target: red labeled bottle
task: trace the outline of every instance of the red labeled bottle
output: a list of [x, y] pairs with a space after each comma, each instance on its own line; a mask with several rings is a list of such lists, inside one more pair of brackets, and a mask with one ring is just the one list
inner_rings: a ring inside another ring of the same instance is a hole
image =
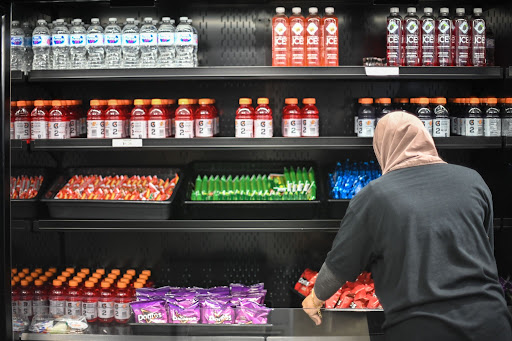
[[282, 133], [283, 137], [301, 137], [302, 133], [302, 115], [301, 110], [298, 106], [298, 98], [286, 98], [285, 101], [286, 106], [283, 108], [282, 123]]
[[49, 115], [44, 100], [37, 100], [33, 102], [35, 106], [30, 115], [30, 124], [31, 140], [42, 139], [48, 139], [48, 121]]
[[161, 99], [152, 99], [152, 106], [148, 114], [148, 138], [167, 138], [167, 132], [168, 116], [164, 105]]
[[51, 289], [49, 293], [49, 309], [50, 313], [54, 316], [62, 316], [65, 314], [66, 298], [65, 293], [65, 289], [62, 284], [63, 284], [61, 280], [55, 279], [57, 280], [53, 280], [53, 284]]
[[94, 139], [98, 139], [105, 138], [105, 120], [103, 108], [102, 101], [98, 100], [90, 100], [90, 108], [87, 113], [87, 138]]
[[322, 20], [323, 34], [323, 66], [339, 66], [339, 58], [338, 19], [336, 15], [334, 15], [334, 7], [325, 7], [325, 15]]
[[108, 101], [108, 107], [105, 113], [105, 138], [110, 139], [116, 139], [124, 137], [124, 126], [125, 116], [121, 106], [119, 105], [118, 100], [113, 99]]
[[147, 134], [148, 130], [147, 125], [147, 116], [146, 107], [144, 104], [144, 100], [140, 99], [134, 99], [134, 107], [132, 110], [130, 120], [130, 138], [147, 138]]
[[272, 66], [281, 66], [279, 67], [289, 66], [290, 44], [289, 38], [290, 36], [290, 28], [289, 21], [285, 13], [285, 7], [276, 7], [276, 15], [272, 19]]
[[15, 114], [17, 110], [17, 101], [11, 101], [10, 112], [10, 139], [14, 139], [15, 137], [14, 125], [15, 119]]
[[17, 101], [17, 109], [14, 115], [14, 138], [22, 140], [30, 140], [31, 135], [30, 128], [30, 114], [28, 101]]
[[410, 6], [407, 10], [407, 15], [404, 19], [404, 26], [405, 62], [405, 66], [420, 66], [421, 56], [421, 28], [419, 19], [416, 13], [416, 8]]
[[65, 101], [68, 112], [70, 133], [70, 137], [72, 138], [79, 137], [79, 127], [80, 115], [76, 101], [72, 100], [67, 100]]
[[94, 281], [86, 281], [84, 287], [82, 294], [82, 311], [84, 316], [85, 316], [88, 323], [92, 323], [98, 321], [98, 308], [99, 292], [95, 285]]
[[132, 302], [132, 297], [130, 289], [127, 287], [126, 283], [120, 282], [117, 285], [117, 289], [115, 293], [114, 306], [114, 317], [116, 322], [124, 324], [128, 322], [130, 317], [131, 312], [129, 303]]
[[176, 138], [194, 138], [194, 119], [195, 121], [194, 113], [191, 101], [188, 99], [179, 99], [178, 103], [179, 107], [176, 109], [175, 116], [175, 124]]
[[309, 7], [309, 14], [306, 20], [306, 66], [321, 66], [322, 64], [321, 58], [322, 30], [322, 21], [318, 13], [318, 8], [314, 7]]
[[91, 282], [93, 283], [95, 288], [99, 289], [100, 285], [98, 284], [99, 282], [98, 278], [94, 277], [89, 277], [87, 281]]
[[401, 66], [402, 62], [403, 48], [402, 30], [403, 24], [401, 16], [399, 14], [399, 7], [392, 7], [390, 10], [390, 14], [387, 18], [387, 56], [388, 66]]
[[474, 8], [474, 15], [471, 21], [472, 42], [471, 49], [471, 55], [472, 65], [481, 67], [486, 65], [486, 24], [485, 20], [482, 15], [482, 8]]
[[99, 293], [98, 306], [98, 321], [104, 323], [110, 323], [114, 321], [114, 293], [111, 287], [111, 284], [104, 280], [101, 284], [101, 288]]
[[[32, 306], [34, 315], [41, 314], [49, 314], [48, 305], [48, 289], [42, 279], [34, 280], [34, 292]], [[40, 276], [43, 278], [47, 278], [44, 276]]]
[[421, 48], [421, 61], [423, 66], [433, 66], [437, 64], [435, 59], [437, 52], [436, 54], [435, 32], [436, 34], [435, 20], [433, 14], [433, 9], [430, 7], [424, 7], [424, 15], [421, 19], [421, 39], [422, 43]]
[[13, 316], [18, 314], [19, 309], [20, 293], [20, 288], [18, 284], [15, 280], [11, 280], [11, 292], [12, 308], [12, 312]]
[[453, 21], [454, 25], [454, 36], [455, 40], [454, 53], [454, 62], [455, 66], [471, 66], [470, 54], [471, 42], [471, 30], [469, 22], [465, 14], [465, 8], [456, 8], [456, 16]]
[[254, 138], [254, 109], [252, 106], [252, 99], [248, 98], [239, 98], [239, 107], [236, 112], [235, 123], [235, 138]]
[[166, 124], [167, 128], [167, 136], [172, 138], [175, 134], [174, 129], [175, 131], [175, 112], [176, 106], [175, 108], [176, 101], [173, 99], [164, 99], [163, 103], [165, 107], [167, 115], [167, 120]]
[[82, 291], [79, 287], [78, 282], [74, 280], [70, 280], [66, 293], [66, 304], [65, 315], [70, 316], [82, 316]]
[[269, 138], [273, 137], [273, 122], [272, 111], [269, 105], [269, 98], [258, 98], [257, 103], [258, 105], [255, 110], [254, 123], [254, 138]]
[[218, 136], [220, 133], [220, 121], [219, 112], [216, 106], [215, 105], [215, 99], [209, 99], [209, 105], [211, 109], [212, 113], [214, 117], [214, 136]]
[[290, 66], [300, 67], [305, 66], [305, 45], [306, 35], [305, 18], [302, 16], [300, 7], [292, 7], [292, 15], [289, 19], [290, 27], [290, 35], [291, 53]]
[[28, 280], [24, 279], [26, 280], [21, 280], [20, 292], [19, 293], [18, 311], [19, 315], [24, 316], [30, 318], [32, 315], [32, 304], [34, 292]]
[[195, 113], [195, 136], [200, 138], [203, 137], [214, 137], [214, 120], [215, 118], [211, 108], [210, 101], [209, 99], [199, 99], [199, 107]]
[[301, 126], [302, 128], [302, 137], [319, 137], [319, 114], [318, 110], [316, 106], [316, 98], [304, 98], [303, 103], [304, 105], [302, 109], [302, 122]]
[[440, 14], [436, 21], [436, 66], [452, 66], [453, 64], [452, 46], [453, 26], [452, 20], [449, 16], [449, 8], [440, 8]]
[[64, 104], [63, 101], [57, 100], [52, 100], [52, 108], [49, 113], [49, 139], [66, 139], [70, 138], [69, 120], [69, 116]]

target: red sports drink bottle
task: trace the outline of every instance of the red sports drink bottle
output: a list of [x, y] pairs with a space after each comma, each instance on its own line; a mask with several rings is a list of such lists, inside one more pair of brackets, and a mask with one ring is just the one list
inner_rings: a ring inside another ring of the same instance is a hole
[[146, 270], [148, 269], [144, 270], [140, 273], [146, 275], [148, 278], [147, 283], [148, 287], [152, 287], [154, 286], [154, 282], [151, 279], [151, 270]]
[[471, 49], [472, 61], [473, 66], [486, 66], [486, 23], [482, 15], [482, 8], [474, 8], [474, 15], [471, 21], [472, 43]]
[[152, 99], [152, 107], [148, 114], [148, 138], [167, 138], [167, 132], [168, 116], [164, 105], [161, 99]]
[[53, 281], [53, 285], [49, 293], [49, 309], [50, 313], [54, 316], [61, 316], [65, 314], [66, 298], [65, 293], [65, 289], [63, 288], [62, 281], [57, 279]]
[[67, 106], [70, 124], [69, 126], [70, 128], [70, 138], [79, 137], [79, 128], [80, 114], [78, 110], [77, 101], [73, 100], [68, 100], [66, 101], [65, 101]]
[[66, 306], [65, 315], [70, 316], [82, 316], [82, 291], [78, 286], [78, 282], [74, 280], [70, 280], [68, 288], [66, 292]]
[[302, 117], [301, 110], [298, 106], [298, 98], [286, 98], [285, 101], [286, 106], [283, 108], [282, 123], [282, 133], [283, 137], [301, 137], [302, 131]]
[[419, 66], [421, 58], [421, 28], [419, 19], [416, 13], [416, 8], [410, 6], [407, 10], [408, 14], [404, 19], [404, 26], [405, 60], [405, 66]]
[[321, 19], [318, 13], [318, 8], [314, 7], [309, 7], [309, 14], [306, 20], [306, 66], [321, 66], [321, 50], [322, 34]]
[[194, 113], [193, 108], [189, 99], [179, 99], [178, 104], [180, 105], [176, 110], [175, 114], [176, 138], [194, 138]]
[[255, 110], [254, 123], [254, 138], [269, 138], [273, 137], [273, 125], [272, 110], [269, 106], [269, 98], [258, 98], [257, 102], [258, 104]]
[[15, 101], [11, 101], [10, 112], [10, 139], [14, 139], [15, 138], [14, 125], [15, 119], [14, 121], [15, 114], [17, 110], [17, 102]]
[[339, 44], [338, 33], [338, 18], [334, 14], [334, 7], [325, 7], [325, 15], [322, 20], [323, 22], [322, 26], [323, 28], [323, 66], [339, 66]]
[[124, 113], [117, 100], [113, 99], [108, 100], [108, 107], [105, 113], [105, 138], [113, 139], [120, 138], [124, 137], [124, 125], [125, 117]]
[[12, 314], [17, 316], [18, 312], [20, 296], [20, 289], [18, 284], [15, 280], [11, 280], [11, 290], [12, 310]]
[[105, 281], [101, 282], [101, 288], [99, 293], [98, 308], [98, 321], [104, 323], [111, 323], [114, 319], [114, 293], [111, 288], [111, 284]]
[[163, 100], [164, 105], [165, 105], [167, 116], [167, 136], [172, 138], [175, 134], [175, 118], [176, 100], [172, 99], [165, 99], [167, 100]]
[[70, 138], [69, 125], [69, 116], [65, 107], [61, 100], [52, 100], [52, 108], [49, 113], [49, 139], [65, 139]]
[[82, 294], [82, 311], [88, 323], [96, 322], [98, 318], [98, 305], [99, 293], [93, 281], [86, 281], [84, 287]]
[[48, 112], [45, 103], [45, 101], [41, 100], [37, 100], [34, 102], [35, 106], [30, 115], [30, 124], [31, 138], [32, 140], [41, 139], [48, 139]]
[[468, 20], [465, 16], [465, 8], [456, 8], [456, 16], [454, 19], [454, 32], [455, 42], [454, 51], [455, 55], [454, 58], [454, 62], [455, 66], [471, 66], [470, 54], [471, 40], [470, 36], [471, 34], [471, 29]]
[[[32, 305], [34, 315], [41, 314], [48, 314], [48, 290], [43, 280], [39, 279], [34, 281], [34, 293]], [[44, 275], [40, 278], [45, 277]]]
[[436, 65], [441, 66], [453, 66], [452, 49], [452, 35], [453, 25], [452, 21], [449, 16], [449, 8], [440, 8], [440, 14], [436, 21], [436, 34], [437, 38], [436, 43], [436, 54], [437, 56]]
[[87, 114], [87, 138], [97, 139], [105, 137], [105, 120], [103, 108], [100, 100], [90, 100], [90, 108]]
[[235, 123], [235, 138], [254, 138], [254, 109], [252, 106], [252, 99], [248, 98], [239, 98], [239, 107], [236, 112]]
[[392, 7], [390, 10], [390, 14], [387, 18], [387, 56], [388, 66], [400, 66], [402, 63], [403, 42], [402, 37], [402, 27], [403, 25], [401, 16], [399, 14], [399, 7]]
[[316, 102], [316, 98], [304, 98], [303, 101], [304, 106], [302, 109], [302, 132], [301, 137], [319, 137], [319, 113], [317, 107], [315, 106]]
[[209, 99], [209, 105], [211, 109], [212, 113], [214, 117], [214, 136], [218, 136], [220, 133], [220, 119], [218, 110], [216, 106], [215, 105], [215, 99]]
[[129, 321], [130, 315], [130, 306], [129, 304], [132, 300], [132, 296], [129, 289], [127, 287], [126, 283], [120, 282], [117, 284], [117, 288], [114, 301], [114, 317], [116, 322], [125, 324]]
[[32, 316], [33, 289], [30, 285], [29, 281], [25, 279], [26, 280], [21, 280], [21, 285], [19, 293], [18, 312], [21, 316], [30, 317]]
[[130, 132], [130, 138], [147, 138], [147, 134], [148, 130], [146, 109], [144, 104], [144, 100], [140, 99], [134, 99], [134, 107], [131, 113], [131, 117], [130, 124], [131, 127]]
[[29, 105], [28, 101], [18, 101], [17, 104], [18, 109], [15, 113], [14, 118], [14, 138], [24, 140], [30, 140], [31, 135], [30, 128], [30, 116]]
[[289, 39], [290, 33], [290, 28], [288, 19], [285, 13], [285, 7], [276, 7], [276, 15], [272, 19], [272, 66], [289, 66], [289, 53], [290, 43]]
[[290, 66], [297, 66], [295, 67], [305, 66], [305, 39], [306, 35], [305, 22], [305, 18], [301, 14], [301, 7], [292, 7], [292, 15], [289, 19], [290, 25], [290, 35], [291, 53]]
[[436, 50], [436, 43], [435, 35], [436, 31], [435, 22], [433, 15], [433, 9], [427, 6], [424, 10], [424, 15], [421, 19], [421, 39], [422, 43], [421, 48], [421, 57], [423, 66], [434, 66], [436, 61], [435, 62]]
[[195, 113], [195, 137], [213, 137], [214, 133], [214, 116], [211, 108], [209, 99], [199, 99], [199, 107]]

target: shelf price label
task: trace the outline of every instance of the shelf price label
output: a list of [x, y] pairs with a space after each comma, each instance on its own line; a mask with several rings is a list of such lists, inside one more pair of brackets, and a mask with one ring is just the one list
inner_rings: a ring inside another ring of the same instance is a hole
[[390, 76], [398, 76], [399, 74], [399, 67], [365, 67], [365, 71], [367, 76], [377, 76], [381, 77]]
[[112, 139], [112, 147], [124, 147], [128, 148], [133, 147], [142, 147], [143, 145], [142, 139]]

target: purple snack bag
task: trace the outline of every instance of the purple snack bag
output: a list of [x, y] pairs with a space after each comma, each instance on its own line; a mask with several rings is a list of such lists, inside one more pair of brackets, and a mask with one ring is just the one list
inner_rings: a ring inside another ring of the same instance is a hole
[[178, 324], [196, 324], [200, 323], [201, 319], [201, 310], [198, 303], [196, 303], [187, 308], [179, 307], [181, 306], [169, 304], [168, 306], [169, 314], [169, 323]]
[[167, 323], [168, 319], [167, 313], [164, 300], [156, 300], [152, 301], [141, 301], [129, 303], [134, 313], [136, 323], [147, 323], [145, 324], [154, 323]]
[[235, 324], [268, 324], [268, 315], [271, 309], [253, 302], [243, 302], [240, 306], [236, 308], [236, 313]]
[[202, 307], [202, 313], [201, 322], [204, 324], [233, 324], [235, 319], [234, 309], [232, 308], [230, 304], [222, 304], [221, 302], [210, 300], [204, 300]]

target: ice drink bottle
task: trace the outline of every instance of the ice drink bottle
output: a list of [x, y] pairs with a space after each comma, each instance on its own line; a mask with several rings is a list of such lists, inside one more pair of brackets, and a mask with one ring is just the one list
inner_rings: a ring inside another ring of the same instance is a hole
[[429, 106], [429, 99], [425, 97], [421, 97], [418, 102], [418, 106], [416, 110], [416, 114], [423, 124], [431, 136], [433, 135], [433, 127], [432, 112]]
[[195, 137], [214, 137], [214, 117], [213, 113], [209, 104], [211, 100], [207, 99], [199, 99], [199, 107], [195, 113]]
[[179, 99], [178, 103], [179, 105], [175, 112], [176, 138], [194, 138], [194, 112], [193, 108], [191, 104], [191, 100], [187, 99]]
[[314, 7], [309, 7], [309, 14], [306, 20], [306, 66], [321, 66], [321, 53], [322, 31], [321, 25], [322, 21], [318, 13], [318, 8]]
[[427, 6], [424, 10], [424, 15], [421, 19], [421, 39], [422, 43], [421, 47], [422, 65], [425, 66], [434, 66], [436, 53], [435, 48], [435, 36], [436, 30], [435, 21], [433, 15], [433, 9]]
[[373, 106], [373, 98], [361, 98], [361, 105], [358, 112], [358, 129], [357, 133], [358, 137], [373, 137], [375, 128], [375, 109]]
[[253, 138], [254, 134], [254, 109], [252, 106], [252, 99], [248, 98], [240, 98], [239, 103], [240, 105], [236, 112], [235, 123], [235, 138]]
[[325, 10], [325, 15], [322, 20], [323, 22], [323, 35], [322, 33], [323, 41], [323, 58], [322, 58], [324, 66], [339, 66], [339, 59], [338, 18], [334, 14], [334, 7], [326, 7]]
[[273, 127], [272, 110], [269, 106], [269, 98], [258, 98], [257, 102], [258, 104], [255, 110], [254, 125], [254, 138], [269, 138], [273, 137]]
[[402, 62], [402, 23], [402, 19], [399, 14], [399, 7], [392, 7], [390, 10], [390, 14], [387, 18], [387, 56], [388, 66], [400, 66]]
[[301, 137], [319, 137], [319, 113], [317, 107], [315, 106], [316, 102], [316, 98], [303, 98], [303, 106], [301, 114], [302, 123], [301, 124], [302, 130]]
[[408, 14], [404, 19], [404, 25], [405, 61], [405, 66], [420, 66], [421, 47], [421, 29], [419, 19], [416, 13], [416, 8], [410, 6], [407, 10]]
[[121, 109], [118, 103], [118, 100], [108, 100], [108, 107], [105, 113], [105, 138], [122, 138], [124, 134], [123, 135], [124, 129], [124, 114]]
[[61, 316], [65, 314], [65, 308], [66, 302], [65, 291], [62, 285], [62, 281], [55, 279], [57, 280], [53, 280], [53, 285], [49, 293], [49, 310], [51, 315], [57, 316]]
[[134, 107], [131, 113], [130, 126], [130, 138], [147, 138], [148, 128], [147, 116], [144, 104], [144, 100], [140, 99], [134, 99]]
[[288, 19], [285, 13], [285, 7], [276, 7], [276, 14], [272, 20], [272, 66], [289, 66], [289, 51], [290, 43], [289, 39], [290, 33], [290, 28]]
[[437, 58], [436, 65], [441, 66], [453, 66], [452, 49], [452, 45], [453, 25], [452, 21], [449, 17], [449, 8], [440, 8], [440, 14], [436, 21], [436, 56]]
[[501, 136], [501, 123], [500, 110], [497, 105], [497, 98], [487, 98], [487, 106], [485, 107], [484, 118], [484, 136]]
[[469, 101], [469, 106], [466, 112], [465, 118], [465, 122], [464, 126], [465, 130], [464, 136], [484, 136], [483, 127], [483, 115], [482, 111], [479, 106], [480, 102], [478, 98], [472, 97]]
[[472, 44], [471, 46], [472, 66], [486, 66], [486, 23], [482, 15], [482, 8], [474, 8], [474, 15], [471, 21]]
[[152, 103], [152, 107], [148, 114], [148, 138], [167, 138], [167, 123], [168, 125], [166, 109], [161, 99], [153, 99], [151, 103]]
[[32, 140], [41, 139], [48, 139], [48, 113], [45, 106], [44, 101], [40, 100], [36, 100], [34, 103], [35, 106], [30, 115], [30, 126], [31, 138]]
[[66, 109], [63, 104], [61, 100], [52, 100], [52, 108], [49, 113], [49, 139], [66, 139], [70, 137], [69, 128], [69, 118]]
[[29, 105], [28, 105], [27, 101], [18, 101], [17, 104], [18, 109], [15, 113], [14, 118], [14, 131], [15, 139], [29, 140], [31, 136], [30, 127], [30, 112], [28, 109]]
[[66, 293], [66, 309], [65, 314], [68, 316], [82, 316], [82, 291], [78, 286], [78, 282], [74, 280], [70, 280]]
[[101, 288], [99, 293], [98, 308], [98, 321], [104, 323], [108, 323], [113, 322], [114, 318], [114, 294], [111, 288], [111, 284], [105, 281], [101, 283]]
[[105, 138], [105, 120], [102, 108], [101, 101], [99, 100], [90, 100], [90, 108], [87, 114], [87, 138], [91, 138], [95, 139], [100, 138]]
[[88, 323], [96, 322], [98, 317], [98, 291], [95, 287], [95, 284], [91, 281], [86, 281], [84, 287], [82, 294], [82, 312], [86, 319]]
[[32, 308], [33, 294], [33, 290], [29, 284], [29, 281], [25, 279], [26, 280], [21, 280], [20, 294], [19, 298], [18, 307], [18, 312], [21, 316], [30, 317], [32, 316]]
[[301, 7], [292, 7], [292, 16], [290, 16], [289, 21], [291, 41], [291, 59], [290, 66], [305, 66], [305, 36], [306, 38], [305, 20], [301, 13]]
[[302, 115], [301, 110], [298, 106], [298, 98], [286, 98], [285, 101], [286, 106], [283, 108], [282, 121], [282, 133], [283, 137], [301, 137], [302, 133]]
[[117, 323], [127, 323], [130, 317], [131, 312], [129, 303], [132, 301], [130, 290], [125, 283], [121, 282], [117, 283], [117, 288], [114, 301], [114, 318]]
[[454, 61], [455, 66], [471, 66], [470, 55], [471, 40], [470, 37], [470, 26], [468, 20], [465, 16], [465, 8], [456, 8], [456, 16], [454, 19], [454, 38], [455, 36], [454, 56], [455, 60]]
[[434, 116], [433, 121], [433, 137], [450, 137], [450, 120], [448, 111], [446, 107], [446, 98], [439, 97], [432, 100], [433, 108], [433, 112]]

